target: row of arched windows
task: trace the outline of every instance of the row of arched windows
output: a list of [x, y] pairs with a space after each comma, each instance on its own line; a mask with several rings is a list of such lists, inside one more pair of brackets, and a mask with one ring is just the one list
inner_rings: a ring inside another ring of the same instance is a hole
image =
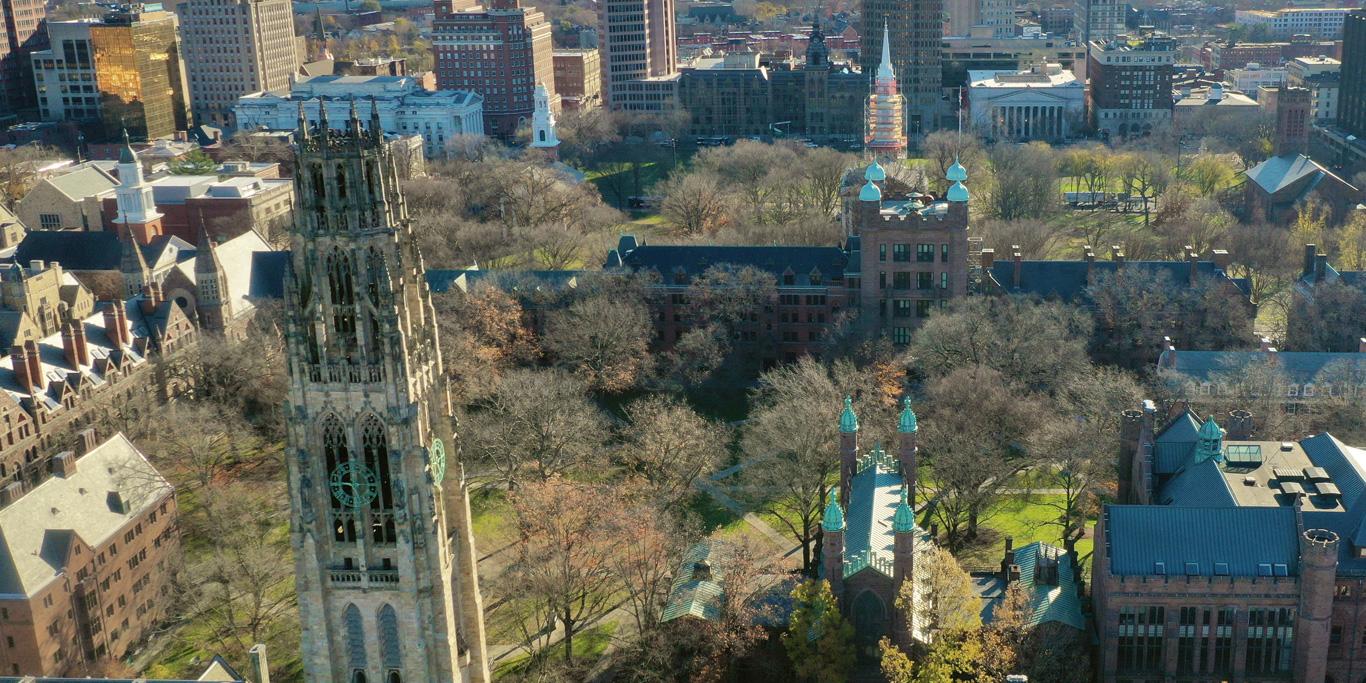
[[[347, 362], [354, 362], [361, 343], [357, 321], [363, 311], [362, 307], [358, 306], [356, 279], [361, 264], [353, 262], [353, 255], [337, 247], [325, 259], [330, 329], [328, 334], [335, 340], [330, 348]], [[387, 267], [379, 250], [372, 246], [364, 252], [365, 294], [373, 310], [378, 308], [381, 302], [382, 283], [387, 282]], [[369, 353], [375, 353], [379, 350], [380, 331], [378, 318], [373, 313], [368, 316], [368, 325], [363, 329], [366, 335], [365, 348]]]
[[[384, 683], [403, 683], [399, 670], [401, 666], [401, 645], [399, 639], [397, 613], [391, 605], [385, 603], [377, 613], [377, 631], [381, 667], [385, 672]], [[368, 660], [366, 648], [367, 640], [362, 616], [355, 604], [348, 604], [344, 611], [348, 666], [352, 672], [351, 679], [352, 683], [367, 683], [366, 672], [368, 668]]]

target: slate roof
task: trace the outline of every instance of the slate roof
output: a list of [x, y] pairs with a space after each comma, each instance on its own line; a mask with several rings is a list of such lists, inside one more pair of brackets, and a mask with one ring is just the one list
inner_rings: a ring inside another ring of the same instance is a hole
[[1161, 491], [1158, 503], [1164, 505], [1175, 503], [1184, 506], [1209, 507], [1234, 507], [1237, 503], [1219, 463], [1213, 460], [1205, 460], [1181, 469]]
[[[78, 459], [75, 472], [68, 477], [54, 476], [40, 484], [17, 501], [0, 511], [0, 593], [12, 593], [31, 596], [61, 573], [65, 565], [66, 542], [73, 534], [90, 546], [98, 546], [172, 491], [171, 487], [124, 434], [120, 432]], [[115, 493], [123, 506], [110, 505]]]
[[[1238, 371], [1254, 363], [1264, 362], [1268, 358], [1267, 351], [1225, 351], [1165, 350], [1159, 360], [1159, 366], [1198, 381], [1208, 380], [1211, 376]], [[1278, 351], [1274, 357], [1278, 369], [1283, 370], [1291, 379], [1303, 384], [1314, 381], [1323, 370], [1331, 365], [1345, 364], [1358, 371], [1366, 369], [1366, 354], [1354, 352], [1306, 352]]]
[[284, 295], [284, 278], [291, 259], [291, 251], [272, 251], [268, 252], [254, 251], [252, 255], [252, 276], [248, 296], [254, 299], [282, 299]]
[[896, 471], [874, 465], [866, 468], [853, 477], [850, 488], [850, 499], [846, 504], [845, 559], [863, 552], [868, 552], [885, 557], [888, 562], [892, 559], [895, 535], [892, 523], [899, 502], [903, 479]]
[[[648, 269], [658, 272], [665, 282], [672, 283], [672, 274], [681, 271], [690, 278], [700, 274], [712, 266], [725, 263], [755, 267], [773, 275], [781, 285], [783, 276], [790, 267], [794, 276], [794, 286], [822, 286], [835, 278], [842, 278], [848, 263], [848, 255], [840, 247], [804, 246], [721, 246], [699, 245], [647, 245], [629, 246], [624, 235], [618, 248], [609, 253], [605, 267], [625, 267], [634, 270]], [[809, 275], [818, 270], [822, 277], [822, 285], [812, 285]], [[630, 237], [630, 245], [636, 244], [635, 237]], [[622, 266], [614, 266], [619, 261]]]
[[27, 234], [19, 245], [13, 260], [21, 264], [26, 264], [33, 260], [59, 261], [64, 269], [82, 271], [119, 270], [122, 250], [116, 233], [105, 231], [32, 231]]
[[[1061, 549], [1042, 542], [1035, 542], [1015, 550], [1015, 562], [1020, 568], [1020, 588], [1029, 596], [1031, 609], [1027, 624], [1032, 627], [1045, 622], [1058, 622], [1080, 630], [1085, 629], [1085, 619], [1078, 594], [1073, 564]], [[1056, 585], [1037, 583], [1036, 570], [1042, 557], [1053, 558], [1058, 564], [1058, 580]]]
[[[724, 561], [724, 551], [716, 541], [706, 540], [692, 546], [685, 554], [679, 566], [661, 617], [662, 623], [685, 617], [714, 621], [720, 617], [724, 601], [723, 573], [720, 566]], [[711, 579], [705, 580], [694, 579], [694, 566], [701, 562], [706, 562], [710, 565]]]
[[1265, 192], [1273, 195], [1303, 183], [1303, 187], [1294, 196], [1301, 197], [1313, 189], [1325, 179], [1332, 178], [1345, 185], [1350, 185], [1305, 155], [1299, 154], [1287, 154], [1268, 158], [1249, 169], [1245, 173], [1249, 180]]
[[[227, 295], [234, 308], [234, 315], [252, 305], [253, 290], [277, 288], [283, 290], [283, 270], [275, 271], [278, 277], [274, 282], [269, 281], [270, 273], [256, 273], [256, 266], [277, 267], [281, 265], [267, 258], [259, 259], [277, 253], [254, 229], [243, 233], [219, 244], [214, 249], [223, 268], [227, 281]], [[192, 247], [191, 257], [181, 260], [177, 267], [190, 282], [196, 282], [195, 268], [198, 258], [197, 249]]]
[[[1020, 287], [1014, 287], [1014, 262], [1010, 258], [995, 260], [986, 274], [1002, 289], [1009, 292], [1029, 294], [1071, 302], [1085, 300], [1088, 284], [1086, 260], [1021, 260]], [[1169, 285], [1185, 287], [1189, 280], [1190, 265], [1188, 261], [1125, 261], [1122, 266], [1127, 270], [1134, 269], [1150, 272], [1155, 278], [1160, 273], [1166, 273]], [[1211, 261], [1197, 261], [1197, 274], [1204, 277], [1229, 277]], [[1114, 273], [1121, 264], [1108, 260], [1097, 260], [1091, 263], [1093, 275]], [[1228, 278], [1243, 294], [1251, 296], [1250, 282], [1240, 278]]]
[[1155, 438], [1154, 472], [1158, 474], [1167, 474], [1174, 473], [1186, 464], [1198, 438], [1199, 422], [1189, 412], [1185, 412], [1169, 423]]
[[1110, 573], [1120, 576], [1223, 576], [1250, 577], [1265, 576], [1279, 569], [1291, 577], [1298, 574], [1299, 546], [1294, 509], [1290, 507], [1231, 507], [1217, 508], [1151, 505], [1106, 505], [1103, 513]]

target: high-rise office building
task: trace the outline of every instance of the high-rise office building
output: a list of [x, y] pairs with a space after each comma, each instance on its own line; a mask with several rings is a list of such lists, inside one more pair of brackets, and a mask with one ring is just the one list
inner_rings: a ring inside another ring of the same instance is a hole
[[433, 47], [438, 89], [474, 91], [483, 95], [484, 133], [509, 140], [521, 125], [529, 124], [535, 108], [535, 91], [538, 84], [545, 84], [553, 111], [559, 109], [559, 98], [556, 94], [551, 29], [542, 12], [533, 7], [521, 7], [519, 0], [491, 0], [487, 8], [454, 9], [451, 0], [436, 0], [433, 33]]
[[[598, 7], [602, 78], [605, 100], [613, 109], [648, 109], [653, 107], [636, 105], [647, 104], [654, 90], [667, 91], [667, 85], [657, 88], [642, 86], [641, 82], [672, 77], [677, 71], [675, 0], [600, 0]], [[642, 101], [632, 102], [630, 97], [640, 97]]]
[[31, 109], [34, 105], [33, 86], [29, 69], [29, 52], [46, 46], [45, 35], [39, 30], [46, 15], [44, 0], [0, 0], [0, 52], [0, 121], [25, 109]]
[[1142, 37], [1121, 36], [1109, 41], [1091, 41], [1086, 74], [1090, 80], [1088, 107], [1092, 126], [1105, 135], [1129, 136], [1148, 134], [1156, 127], [1171, 120], [1173, 110], [1172, 79], [1176, 54], [1175, 40], [1163, 34], [1155, 34]]
[[869, 80], [871, 88], [881, 60], [883, 28], [888, 28], [891, 41], [890, 51], [893, 70], [898, 78], [901, 92], [905, 99], [907, 132], [916, 135], [936, 129], [942, 108], [942, 76], [941, 65], [943, 0], [867, 0], [864, 4], [860, 61], [862, 72]]
[[1338, 125], [1349, 133], [1360, 138], [1366, 137], [1366, 12], [1353, 12], [1344, 21], [1338, 108]]
[[291, 0], [184, 0], [175, 7], [179, 17], [191, 106], [195, 122], [232, 130], [236, 128], [232, 110], [239, 97], [254, 92], [283, 92], [289, 89], [291, 76], [298, 72], [298, 56]]
[[32, 54], [33, 76], [43, 120], [72, 120], [90, 123], [91, 140], [119, 140], [125, 129], [134, 140], [166, 139], [187, 128], [190, 120], [185, 94], [185, 80], [175, 15], [161, 10], [147, 11], [141, 5], [134, 5], [111, 12], [99, 21], [83, 20], [48, 23], [52, 47]]

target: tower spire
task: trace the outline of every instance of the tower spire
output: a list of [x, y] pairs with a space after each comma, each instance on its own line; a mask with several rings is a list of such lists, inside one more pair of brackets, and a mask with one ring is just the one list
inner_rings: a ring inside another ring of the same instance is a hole
[[895, 74], [892, 64], [890, 47], [889, 28], [888, 22], [884, 19], [884, 28], [882, 42], [882, 47], [881, 62], [878, 69], [877, 76], [878, 80], [889, 79], [895, 79]]

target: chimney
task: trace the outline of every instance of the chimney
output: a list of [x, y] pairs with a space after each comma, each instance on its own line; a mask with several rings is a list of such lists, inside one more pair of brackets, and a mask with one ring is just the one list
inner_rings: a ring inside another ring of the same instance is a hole
[[26, 350], [20, 345], [11, 346], [11, 362], [16, 381], [23, 391], [33, 394], [33, 382], [29, 373], [29, 367]]
[[1117, 244], [1110, 246], [1111, 252], [1111, 260], [1122, 265], [1125, 261], [1125, 256], [1121, 246]]
[[104, 310], [104, 319], [108, 341], [117, 348], [131, 345], [131, 335], [127, 329], [126, 308], [125, 304], [122, 300], [116, 299], [111, 301], [109, 306]]
[[249, 650], [251, 683], [271, 683], [267, 653], [267, 649], [265, 644], [257, 643]]
[[1315, 255], [1314, 270], [1314, 280], [1317, 282], [1321, 282], [1326, 278], [1327, 262], [1327, 254], [1320, 253]]
[[1177, 356], [1177, 352], [1174, 346], [1173, 339], [1169, 336], [1164, 336], [1160, 342], [1159, 351], [1159, 366], [1169, 368], [1175, 367]]
[[143, 298], [140, 302], [140, 309], [143, 315], [152, 315], [161, 302], [161, 284], [154, 282], [144, 285], [143, 291]]
[[710, 581], [712, 578], [712, 573], [710, 565], [706, 560], [701, 560], [693, 564], [692, 571], [692, 581]]
[[45, 385], [43, 379], [40, 350], [36, 341], [30, 340], [23, 343], [27, 357], [28, 371], [31, 383], [35, 386], [37, 391], [41, 391], [45, 389]]
[[30, 261], [30, 269], [31, 273], [36, 274], [44, 270], [45, 264], [44, 260], [35, 259]]
[[97, 445], [97, 430], [92, 426], [77, 433], [78, 440], [76, 456], [81, 456], [90, 453]]
[[1315, 244], [1306, 244], [1304, 247], [1304, 254], [1302, 268], [1302, 278], [1311, 278], [1315, 272], [1315, 265], [1317, 252], [1317, 248]]
[[1086, 245], [1083, 249], [1083, 256], [1086, 263], [1086, 279], [1088, 284], [1093, 283], [1093, 276], [1095, 256], [1092, 246]]
[[1359, 340], [1358, 353], [1366, 353], [1366, 337], [1360, 337]]
[[1198, 281], [1198, 267], [1199, 259], [1198, 252], [1190, 245], [1184, 246], [1189, 267], [1189, 284], [1194, 287]]
[[1005, 539], [1005, 544], [1003, 558], [1001, 564], [1001, 578], [1008, 583], [1011, 579], [1012, 568], [1015, 568], [1016, 575], [1018, 578], [1018, 568], [1015, 562], [1015, 553], [1013, 547], [1013, 537], [1007, 536]]
[[1008, 569], [1008, 572], [1006, 578], [1006, 582], [1007, 586], [1020, 581], [1021, 575], [1021, 570], [1019, 564], [1011, 564]]
[[1211, 251], [1211, 259], [1217, 269], [1227, 271], [1231, 264], [1231, 256], [1227, 250], [1219, 249], [1215, 249]]
[[1012, 287], [1016, 289], [1020, 288], [1021, 284], [1022, 268], [1022, 254], [1019, 245], [1012, 245], [1013, 274], [1012, 279]]
[[75, 344], [76, 355], [81, 365], [90, 365], [91, 359], [83, 321], [76, 320], [71, 323], [73, 340]]
[[983, 269], [989, 270], [993, 267], [995, 259], [995, 252], [993, 248], [984, 248], [980, 254], [980, 262]]
[[76, 456], [74, 452], [70, 451], [64, 451], [53, 457], [50, 462], [51, 473], [56, 477], [68, 478], [76, 473]]
[[79, 370], [80, 365], [78, 352], [74, 336], [73, 325], [69, 322], [62, 325], [61, 335], [64, 353], [67, 364], [74, 369]]

